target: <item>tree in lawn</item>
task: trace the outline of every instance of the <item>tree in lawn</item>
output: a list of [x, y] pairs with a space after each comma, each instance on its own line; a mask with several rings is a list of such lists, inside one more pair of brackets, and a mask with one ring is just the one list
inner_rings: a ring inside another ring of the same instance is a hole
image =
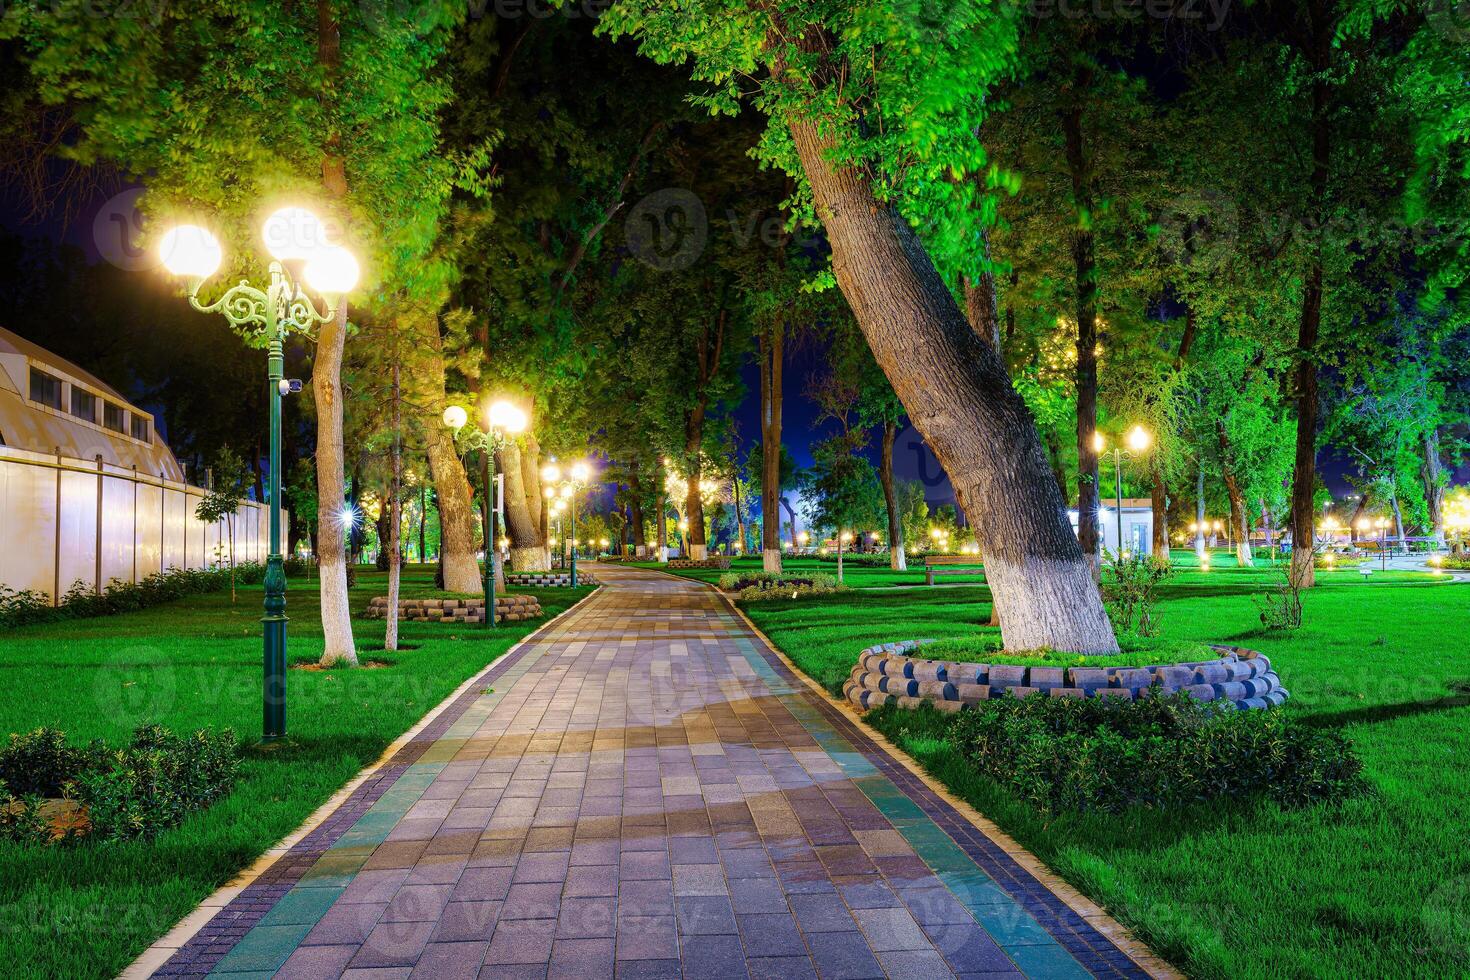
[[948, 6], [942, 19], [903, 1], [851, 7], [780, 0], [754, 7], [728, 0], [688, 11], [645, 0], [617, 4], [599, 23], [609, 34], [636, 34], [642, 51], [659, 61], [693, 61], [695, 78], [710, 85], [703, 102], [716, 111], [731, 111], [747, 93], [772, 122], [761, 145], [762, 155], [796, 177], [810, 216], [820, 220], [831, 246], [835, 279], [907, 412], [968, 503], [987, 515], [990, 579], [1009, 648], [1111, 651], [1118, 649], [1089, 568], [1077, 543], [1024, 405], [1012, 387], [999, 354], [976, 335], [931, 260], [911, 221], [918, 221], [937, 238], [953, 240], [972, 219], [973, 182], [950, 180], [940, 174], [972, 175], [984, 169], [986, 159], [974, 133], [983, 118], [989, 86], [1007, 70], [1016, 49], [1014, 24], [994, 7], [966, 1]]
[[[779, 513], [784, 510], [787, 516], [790, 546], [796, 548], [799, 529], [796, 514], [790, 498], [798, 491], [801, 481], [801, 472], [788, 448], [783, 444], [780, 448], [780, 457], [776, 467], [776, 483], [773, 489], [778, 505], [774, 512], [777, 518], [779, 531]], [[764, 503], [768, 493], [766, 475], [769, 471], [765, 456], [763, 443], [752, 448], [749, 459], [749, 469], [756, 486], [756, 491]]]
[[249, 482], [248, 469], [238, 453], [226, 446], [216, 455], [212, 469], [212, 479], [206, 495], [196, 506], [195, 517], [203, 523], [212, 524], [223, 522], [227, 536], [232, 604], [236, 600], [235, 561], [235, 516], [247, 495]]
[[[451, 25], [463, 13], [450, 3], [422, 8], [413, 18], [390, 16], [329, 0], [289, 8], [221, 1], [203, 18], [198, 10], [159, 10], [156, 17], [80, 18], [37, 6], [6, 13], [0, 34], [22, 36], [43, 100], [65, 107], [77, 136], [62, 152], [82, 162], [110, 160], [148, 186], [145, 206], [156, 216], [169, 211], [210, 214], [226, 247], [227, 265], [214, 280], [216, 290], [241, 273], [260, 279], [264, 270], [257, 265], [260, 209], [283, 197], [311, 199], [324, 214], [330, 239], [348, 239], [367, 272], [358, 294], [374, 299], [417, 290], [412, 276], [438, 232], [438, 221], [455, 177], [456, 164], [441, 153], [437, 117], [450, 90], [438, 68]], [[338, 514], [346, 497], [341, 370], [349, 327], [344, 303], [336, 320], [322, 325], [315, 339], [312, 379], [317, 435], [315, 458], [320, 513]], [[356, 659], [348, 601], [343, 527], [326, 519], [317, 526], [324, 662]]]

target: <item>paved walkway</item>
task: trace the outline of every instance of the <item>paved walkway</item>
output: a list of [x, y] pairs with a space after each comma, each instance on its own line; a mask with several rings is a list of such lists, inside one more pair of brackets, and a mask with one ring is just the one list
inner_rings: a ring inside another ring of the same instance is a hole
[[1145, 976], [1122, 951], [871, 740], [835, 704], [807, 689], [710, 588], [656, 573], [609, 567], [598, 571], [607, 587], [496, 664], [334, 813], [221, 911], [154, 975], [294, 978], [719, 977]]

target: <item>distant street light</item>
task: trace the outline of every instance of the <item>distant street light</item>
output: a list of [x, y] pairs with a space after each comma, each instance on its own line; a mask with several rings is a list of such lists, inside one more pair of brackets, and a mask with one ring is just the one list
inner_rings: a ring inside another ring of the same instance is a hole
[[495, 454], [511, 436], [524, 430], [528, 421], [524, 412], [508, 401], [499, 400], [486, 407], [480, 424], [473, 428], [467, 427], [468, 413], [462, 406], [448, 405], [443, 414], [443, 423], [453, 431], [455, 440], [467, 450], [480, 451], [482, 460], [482, 477], [485, 487], [485, 510], [482, 530], [485, 561], [484, 594], [485, 611], [482, 621], [486, 629], [498, 626], [493, 550], [498, 539], [498, 512], [495, 505]]
[[554, 463], [550, 463], [542, 469], [542, 480], [549, 485], [556, 485], [558, 499], [566, 504], [570, 511], [571, 558], [570, 563], [571, 586], [575, 588], [578, 584], [577, 567], [576, 513], [575, 494], [590, 482], [592, 475], [592, 468], [584, 461], [578, 461], [570, 466], [568, 475], [564, 478], [560, 467]]
[[[318, 324], [336, 319], [343, 297], [355, 287], [359, 272], [357, 261], [346, 249], [328, 245], [322, 223], [308, 210], [298, 207], [279, 210], [268, 218], [262, 229], [266, 247], [273, 259], [269, 265], [269, 285], [262, 289], [242, 280], [207, 307], [198, 300], [202, 284], [220, 268], [223, 248], [207, 228], [185, 224], [168, 230], [160, 241], [160, 258], [167, 271], [188, 281], [188, 303], [202, 313], [220, 313], [234, 329], [246, 331], [265, 341], [267, 352], [269, 420], [269, 544], [264, 586], [263, 647], [263, 742], [275, 741], [286, 735], [286, 667], [288, 628], [285, 575], [281, 550], [281, 397], [292, 389], [284, 377], [284, 341], [290, 332], [308, 333]], [[324, 299], [327, 309], [322, 314], [307, 296], [289, 263], [296, 263], [307, 284]]]
[[[1117, 539], [1116, 545], [1119, 556], [1123, 553], [1122, 519], [1123, 503], [1121, 488], [1121, 466], [1123, 460], [1140, 456], [1149, 449], [1152, 439], [1150, 433], [1140, 425], [1136, 425], [1129, 432], [1126, 438], [1128, 449], [1113, 447], [1112, 452], [1115, 475], [1115, 512]], [[1100, 432], [1094, 432], [1093, 443], [1095, 452], [1101, 454], [1105, 448], [1105, 440]]]

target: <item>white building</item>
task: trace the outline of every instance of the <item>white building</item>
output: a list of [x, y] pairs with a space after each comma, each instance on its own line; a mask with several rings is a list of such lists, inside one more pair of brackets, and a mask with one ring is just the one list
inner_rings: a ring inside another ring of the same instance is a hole
[[[1147, 554], [1151, 553], [1153, 525], [1152, 501], [1146, 498], [1124, 498], [1122, 502], [1122, 547], [1129, 552]], [[1119, 522], [1114, 499], [1103, 501], [1098, 517], [1103, 550], [1118, 553]], [[1068, 513], [1074, 533], [1078, 528], [1078, 511], [1074, 506]]]
[[[203, 524], [193, 514], [205, 491], [185, 484], [183, 468], [157, 434], [152, 415], [127, 401], [113, 388], [81, 368], [0, 327], [0, 586], [48, 594], [54, 602], [77, 582], [98, 591], [114, 580], [135, 582], [149, 574], [173, 568], [200, 568], [220, 561], [219, 544], [229, 534], [222, 524]], [[263, 561], [267, 551], [268, 529], [264, 505], [247, 501], [236, 514], [234, 532], [236, 561]]]

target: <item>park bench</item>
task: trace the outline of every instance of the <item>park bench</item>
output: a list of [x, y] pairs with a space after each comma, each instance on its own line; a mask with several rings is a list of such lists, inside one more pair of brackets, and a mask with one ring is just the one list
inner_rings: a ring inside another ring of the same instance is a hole
[[955, 556], [925, 556], [925, 566], [926, 584], [933, 587], [936, 575], [974, 575], [980, 571], [980, 563], [978, 558], [971, 556], [953, 555]]

